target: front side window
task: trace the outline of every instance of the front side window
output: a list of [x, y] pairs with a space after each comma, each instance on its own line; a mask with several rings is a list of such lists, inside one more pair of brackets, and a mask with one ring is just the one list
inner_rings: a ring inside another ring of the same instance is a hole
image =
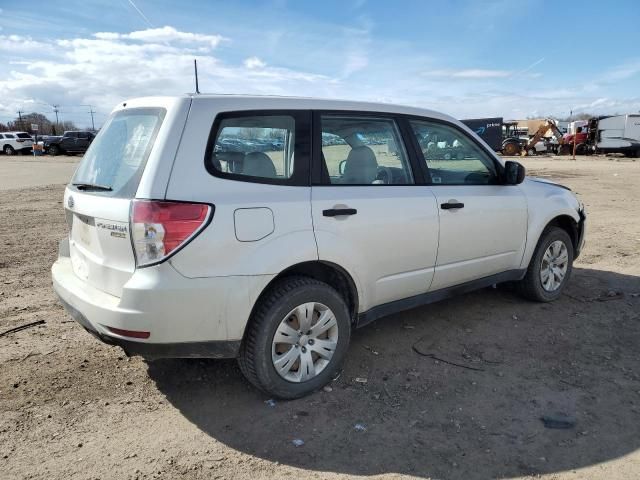
[[327, 176], [330, 184], [341, 185], [406, 185], [414, 183], [408, 158], [398, 128], [392, 119], [374, 117], [339, 115], [321, 115], [322, 149], [322, 158], [325, 181]]
[[432, 184], [462, 185], [466, 184], [477, 185], [497, 184], [499, 179], [495, 161], [470, 138], [463, 132], [453, 127], [437, 122], [410, 120], [410, 124], [430, 173]]
[[250, 115], [246, 116], [235, 116], [222, 119], [219, 123], [210, 160], [210, 164], [217, 172], [245, 177], [270, 180], [287, 180], [292, 177], [294, 169], [295, 131], [295, 120], [293, 116], [285, 115]]

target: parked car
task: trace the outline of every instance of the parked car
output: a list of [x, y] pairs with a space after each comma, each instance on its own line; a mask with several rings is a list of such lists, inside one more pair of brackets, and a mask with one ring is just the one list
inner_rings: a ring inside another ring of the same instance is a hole
[[7, 155], [14, 155], [17, 153], [30, 153], [33, 146], [33, 141], [30, 135], [25, 132], [5, 132], [0, 134], [0, 144], [2, 152]]
[[95, 136], [93, 132], [87, 131], [65, 131], [62, 137], [48, 137], [44, 144], [45, 152], [51, 155], [85, 153]]
[[[66, 310], [87, 330], [105, 343], [121, 346], [127, 354], [148, 357], [237, 357], [242, 371], [253, 385], [273, 396], [294, 399], [320, 388], [336, 376], [346, 355], [352, 330], [383, 316], [498, 283], [515, 281], [524, 297], [545, 303], [557, 299], [565, 288], [583, 244], [586, 217], [583, 206], [568, 188], [543, 180], [525, 177], [525, 168], [515, 161], [503, 161], [469, 128], [449, 116], [423, 109], [378, 104], [279, 97], [194, 95], [178, 97], [133, 99], [117, 106], [90, 147], [63, 195], [70, 233], [60, 244], [59, 257], [52, 267], [53, 286]], [[245, 141], [243, 151], [222, 151], [219, 142], [242, 129], [246, 138], [284, 138], [278, 151], [261, 152]], [[447, 138], [465, 151], [464, 159], [448, 159], [437, 150], [448, 146], [422, 147], [420, 138]], [[383, 140], [396, 154], [377, 153], [366, 143], [372, 139]], [[323, 138], [340, 137], [336, 145], [322, 143]]]

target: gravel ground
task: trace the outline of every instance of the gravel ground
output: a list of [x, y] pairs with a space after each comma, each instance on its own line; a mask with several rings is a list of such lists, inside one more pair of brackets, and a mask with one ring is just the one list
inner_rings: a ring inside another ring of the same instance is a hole
[[[343, 374], [327, 389], [301, 400], [273, 403], [246, 384], [234, 361], [167, 360], [147, 363], [139, 358], [126, 359], [121, 350], [98, 343], [69, 318], [54, 299], [48, 271], [57, 254], [57, 243], [65, 234], [61, 184], [0, 190], [0, 331], [42, 319], [45, 324], [0, 337], [0, 478], [9, 479], [243, 478], [333, 478], [359, 476], [470, 479], [478, 478], [621, 479], [640, 478], [640, 221], [640, 162], [605, 159], [555, 160], [537, 158], [524, 160], [531, 172], [567, 184], [580, 194], [589, 212], [587, 246], [577, 263], [566, 295], [553, 304], [535, 304], [520, 299], [507, 288], [487, 289], [383, 319], [355, 333]], [[566, 421], [566, 429], [545, 429], [543, 415]]]

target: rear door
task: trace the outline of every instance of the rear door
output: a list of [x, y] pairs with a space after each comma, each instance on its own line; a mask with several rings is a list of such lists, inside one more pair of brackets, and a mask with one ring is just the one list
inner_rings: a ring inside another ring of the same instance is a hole
[[525, 247], [527, 228], [527, 205], [525, 196], [518, 185], [503, 185], [501, 181], [501, 167], [494, 157], [460, 127], [440, 121], [425, 119], [408, 121], [414, 135], [431, 183], [431, 188], [436, 198], [440, 220], [438, 256], [431, 290], [436, 290], [519, 268]]
[[77, 136], [77, 132], [66, 132], [60, 140], [59, 144], [61, 148], [65, 151], [75, 151], [75, 147]]
[[78, 136], [75, 143], [74, 150], [81, 152], [83, 152], [87, 150], [89, 146], [90, 143], [89, 138], [89, 133], [87, 132], [78, 132]]
[[69, 239], [71, 260], [75, 274], [92, 286], [116, 296], [120, 296], [122, 288], [136, 267], [129, 231], [129, 217], [131, 201], [135, 196], [142, 176], [152, 153], [157, 161], [158, 152], [153, 152], [153, 148], [167, 114], [167, 109], [158, 107], [122, 109], [114, 113], [107, 121], [83, 158], [65, 194], [65, 205], [68, 223], [71, 229]]
[[438, 234], [438, 215], [435, 199], [428, 186], [422, 185], [414, 170], [397, 121], [392, 115], [344, 113], [316, 113], [314, 117], [314, 183], [312, 187], [312, 212], [314, 229], [320, 260], [335, 263], [347, 269], [358, 285], [361, 311], [375, 306], [426, 292], [432, 280], [436, 257]]

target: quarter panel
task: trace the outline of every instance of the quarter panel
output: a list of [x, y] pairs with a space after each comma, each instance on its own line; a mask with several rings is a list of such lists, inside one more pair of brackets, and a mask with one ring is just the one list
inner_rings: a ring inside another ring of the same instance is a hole
[[[190, 277], [204, 277], [238, 275], [265, 275], [276, 274], [294, 264], [318, 259], [311, 217], [310, 187], [266, 184], [220, 178], [207, 173], [204, 162], [206, 145], [216, 114], [223, 111], [238, 110], [243, 104], [246, 108], [259, 109], [260, 105], [255, 102], [239, 102], [236, 98], [200, 99], [196, 97], [193, 101], [167, 189], [167, 198], [173, 200], [205, 202], [215, 205], [215, 212], [210, 225], [188, 245], [169, 260], [181, 274]], [[248, 242], [239, 240], [236, 236], [235, 212], [240, 209], [269, 209], [273, 216], [273, 231], [266, 237]]]

